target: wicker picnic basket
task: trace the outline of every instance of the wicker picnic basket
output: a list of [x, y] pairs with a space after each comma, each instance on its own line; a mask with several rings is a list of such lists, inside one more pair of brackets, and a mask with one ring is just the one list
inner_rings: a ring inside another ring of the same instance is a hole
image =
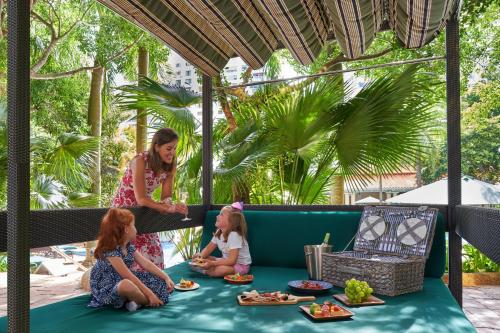
[[393, 296], [422, 290], [425, 266], [431, 248], [437, 217], [438, 209], [424, 207], [365, 207], [361, 219], [358, 231], [355, 236], [354, 250], [322, 254], [322, 276], [324, 280], [340, 287], [344, 287], [346, 281], [352, 278], [368, 282], [376, 294]]

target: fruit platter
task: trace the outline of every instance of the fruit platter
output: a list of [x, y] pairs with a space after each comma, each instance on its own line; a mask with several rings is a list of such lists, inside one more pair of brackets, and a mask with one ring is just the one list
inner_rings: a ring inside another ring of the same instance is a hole
[[315, 295], [325, 293], [329, 291], [333, 286], [333, 285], [327, 282], [322, 281], [310, 280], [297, 280], [288, 282], [288, 285], [291, 290], [300, 293]]
[[348, 306], [358, 306], [377, 305], [381, 305], [386, 303], [384, 301], [372, 295], [373, 290], [366, 281], [359, 281], [353, 278], [346, 281], [345, 284], [345, 294], [337, 294], [333, 296], [336, 299]]
[[352, 317], [354, 314], [350, 311], [338, 305], [328, 301], [325, 301], [322, 305], [314, 303], [308, 306], [299, 306], [299, 308], [305, 312], [308, 316], [314, 320], [333, 320], [346, 319]]
[[267, 292], [258, 292], [257, 290], [253, 290], [249, 292], [244, 292], [240, 295], [237, 296], [238, 302], [239, 304], [244, 306], [255, 305], [287, 305], [296, 304], [302, 301], [311, 301], [315, 300], [315, 296], [297, 296], [286, 293], [282, 293], [281, 291]]
[[235, 273], [237, 274], [228, 275], [224, 276], [224, 280], [232, 284], [242, 284], [251, 283], [253, 280], [253, 275], [249, 274], [240, 275], [239, 273]]
[[174, 288], [177, 290], [184, 291], [188, 291], [197, 289], [200, 287], [198, 283], [195, 282], [190, 280], [186, 280], [182, 278], [181, 279], [179, 283], [174, 285]]

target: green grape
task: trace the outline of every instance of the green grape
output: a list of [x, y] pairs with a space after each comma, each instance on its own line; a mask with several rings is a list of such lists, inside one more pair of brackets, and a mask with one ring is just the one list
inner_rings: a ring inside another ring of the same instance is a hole
[[368, 299], [368, 297], [372, 294], [373, 290], [366, 281], [359, 281], [354, 279], [350, 279], [345, 282], [346, 287], [345, 288], [345, 293], [348, 299], [352, 303], [359, 303], [363, 302]]

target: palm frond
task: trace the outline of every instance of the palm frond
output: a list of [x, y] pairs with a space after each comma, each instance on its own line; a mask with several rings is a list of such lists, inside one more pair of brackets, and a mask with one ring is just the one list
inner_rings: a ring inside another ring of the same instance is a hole
[[80, 208], [91, 207], [97, 207], [99, 204], [99, 200], [98, 196], [93, 193], [73, 192], [69, 194], [68, 195], [68, 200], [69, 206], [74, 207]]
[[147, 77], [142, 77], [138, 85], [129, 85], [116, 88], [121, 91], [117, 99], [117, 103], [123, 110], [132, 110], [143, 109], [152, 119], [150, 126], [155, 127], [169, 127], [174, 128], [182, 135], [188, 136], [193, 134], [195, 130], [199, 125], [193, 115], [187, 108], [192, 105], [197, 104], [201, 102], [201, 96], [183, 87], [161, 84]]
[[217, 146], [218, 154], [221, 160], [214, 172], [215, 176], [228, 178], [234, 180], [243, 180], [247, 172], [256, 167], [257, 163], [265, 160], [276, 154], [278, 149], [277, 145], [264, 135], [260, 135], [254, 123], [249, 123], [238, 128], [221, 140]]
[[[124, 95], [123, 97], [137, 96], [130, 99], [130, 101], [139, 103], [153, 100], [168, 107], [177, 108], [183, 108], [190, 105], [201, 103], [201, 95], [194, 92], [183, 87], [163, 84], [157, 82], [147, 77], [141, 77], [138, 85], [129, 85], [118, 88], [121, 91], [130, 93], [130, 95]], [[142, 108], [140, 107], [136, 107], [133, 109]]]
[[45, 171], [49, 174], [53, 175], [58, 180], [65, 183], [69, 187], [73, 189], [79, 189], [87, 187], [89, 182], [89, 177], [88, 173], [94, 164], [96, 154], [98, 153], [98, 138], [73, 134], [64, 134], [58, 138], [57, 144], [49, 154]]
[[371, 175], [396, 172], [407, 166], [413, 166], [417, 155], [422, 147], [422, 138], [433, 116], [429, 111], [431, 107], [420, 94], [422, 87], [415, 79], [416, 67], [412, 66], [396, 77], [389, 75], [378, 79], [365, 86], [361, 92], [349, 101], [333, 109], [329, 124], [337, 129], [330, 138], [329, 142], [335, 151], [340, 173], [350, 181], [354, 181], [354, 178], [367, 180]]
[[200, 244], [202, 235], [202, 228], [184, 228], [186, 229], [181, 229], [170, 231], [165, 232], [164, 235], [173, 243], [175, 247], [174, 254], [180, 253], [184, 260], [191, 259], [195, 253], [199, 251]]
[[68, 208], [68, 198], [64, 194], [64, 185], [56, 180], [52, 176], [42, 175], [36, 175], [32, 181], [32, 188], [30, 196], [30, 207], [33, 209], [47, 209]]

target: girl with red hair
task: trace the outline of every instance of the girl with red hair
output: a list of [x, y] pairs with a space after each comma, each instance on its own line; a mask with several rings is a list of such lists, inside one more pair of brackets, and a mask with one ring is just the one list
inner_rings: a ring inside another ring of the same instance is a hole
[[[97, 261], [90, 274], [91, 300], [89, 307], [98, 307], [111, 305], [117, 308], [125, 307], [131, 312], [144, 305], [156, 307], [167, 303], [174, 284], [168, 275], [135, 249], [131, 242], [136, 237], [135, 218], [131, 212], [125, 209], [111, 208], [104, 217], [100, 227], [98, 238], [98, 244], [94, 252]], [[144, 269], [140, 271], [131, 271], [131, 267], [134, 263], [138, 265]]]

